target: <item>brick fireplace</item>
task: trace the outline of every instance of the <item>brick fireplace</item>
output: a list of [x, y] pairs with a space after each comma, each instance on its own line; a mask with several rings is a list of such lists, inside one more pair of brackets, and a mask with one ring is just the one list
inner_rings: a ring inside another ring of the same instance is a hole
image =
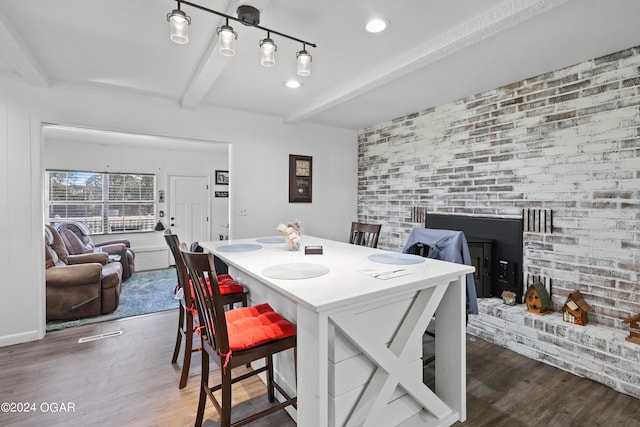
[[[640, 311], [640, 117], [640, 48], [635, 47], [537, 76], [360, 130], [358, 137], [358, 220], [383, 223], [379, 248], [401, 251], [413, 225], [416, 206], [434, 214], [518, 218], [526, 208], [553, 213], [553, 228], [524, 227], [521, 275], [523, 283], [533, 276], [553, 281], [552, 300], [555, 312], [544, 317], [525, 313], [523, 305], [505, 306], [496, 298], [481, 300], [479, 316], [471, 316], [469, 331], [526, 355], [595, 380], [640, 398], [640, 346], [618, 340], [629, 332], [622, 321]], [[592, 308], [587, 327], [564, 324], [558, 312], [570, 292], [578, 289]]]

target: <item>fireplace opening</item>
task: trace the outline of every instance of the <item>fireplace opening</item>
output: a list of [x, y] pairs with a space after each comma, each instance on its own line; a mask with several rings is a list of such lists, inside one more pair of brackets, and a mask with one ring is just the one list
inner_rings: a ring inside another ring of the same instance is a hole
[[515, 293], [517, 302], [522, 303], [524, 294], [522, 269], [523, 247], [523, 218], [503, 218], [457, 215], [427, 214], [425, 221], [425, 227], [433, 229], [444, 229], [455, 230], [464, 232], [469, 248], [472, 264], [476, 269], [474, 275], [477, 297], [500, 297], [503, 291], [507, 290]]
[[470, 254], [471, 264], [475, 267], [474, 278], [477, 297], [492, 297], [492, 268], [495, 249], [495, 240], [491, 239], [485, 239], [473, 236], [467, 236], [465, 232]]

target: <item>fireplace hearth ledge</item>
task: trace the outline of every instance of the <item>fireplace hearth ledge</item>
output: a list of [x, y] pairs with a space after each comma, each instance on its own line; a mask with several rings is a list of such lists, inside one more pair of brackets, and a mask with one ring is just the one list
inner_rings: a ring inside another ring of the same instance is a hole
[[579, 376], [587, 378], [605, 385], [620, 392], [640, 399], [640, 346], [626, 341], [627, 332], [605, 326], [589, 324], [585, 326], [574, 325], [563, 321], [561, 313], [553, 313], [542, 316], [527, 312], [524, 304], [513, 306], [503, 304], [501, 299], [493, 298], [479, 298], [478, 302], [479, 314], [469, 316], [467, 332], [530, 358], [559, 368]]

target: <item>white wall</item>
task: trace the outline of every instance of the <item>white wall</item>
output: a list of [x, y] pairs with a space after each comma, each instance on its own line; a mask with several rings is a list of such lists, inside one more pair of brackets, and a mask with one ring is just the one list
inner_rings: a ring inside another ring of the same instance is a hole
[[[283, 124], [279, 118], [220, 109], [204, 108], [193, 110], [182, 109], [173, 101], [94, 88], [78, 87], [54, 82], [52, 88], [34, 88], [11, 76], [0, 76], [0, 269], [3, 273], [0, 284], [0, 346], [41, 338], [44, 333], [44, 299], [43, 212], [42, 175], [44, 168], [41, 123], [50, 123], [89, 128], [201, 140], [225, 141], [230, 143], [230, 233], [232, 238], [274, 234], [277, 223], [299, 217], [303, 221], [304, 233], [346, 241], [350, 222], [356, 218], [357, 145], [356, 132], [310, 124]], [[288, 158], [289, 154], [313, 155], [313, 204], [288, 204]], [[246, 207], [249, 214], [241, 217], [237, 215], [239, 207]]]
[[42, 188], [40, 174], [39, 126], [31, 122], [35, 109], [31, 87], [16, 80], [0, 78], [0, 272], [0, 293], [0, 345], [4, 345], [37, 339], [43, 336], [44, 318], [44, 268], [44, 238], [42, 228]]

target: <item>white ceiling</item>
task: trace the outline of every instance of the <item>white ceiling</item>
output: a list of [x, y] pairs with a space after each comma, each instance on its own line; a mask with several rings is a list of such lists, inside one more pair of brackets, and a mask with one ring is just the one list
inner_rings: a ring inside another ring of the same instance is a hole
[[[189, 44], [179, 46], [169, 40], [166, 14], [177, 7], [174, 0], [6, 0], [0, 1], [0, 72], [20, 74], [33, 85], [49, 87], [61, 81], [109, 88], [169, 98], [187, 108], [214, 106], [276, 115], [289, 123], [307, 121], [356, 130], [384, 121], [640, 44], [640, 0], [625, 0], [279, 0], [240, 1], [262, 10], [260, 25], [317, 44], [317, 48], [306, 48], [313, 56], [311, 77], [298, 78], [304, 86], [295, 90], [286, 88], [282, 82], [295, 77], [295, 55], [302, 44], [271, 34], [278, 47], [276, 67], [266, 69], [259, 64], [258, 40], [266, 37], [265, 32], [230, 21], [238, 34], [236, 56], [228, 58], [218, 54], [216, 28], [223, 23], [223, 18], [183, 4], [182, 8], [192, 19]], [[192, 0], [197, 4], [235, 16], [238, 0]], [[363, 30], [367, 19], [378, 16], [390, 21], [387, 31], [373, 35]]]

